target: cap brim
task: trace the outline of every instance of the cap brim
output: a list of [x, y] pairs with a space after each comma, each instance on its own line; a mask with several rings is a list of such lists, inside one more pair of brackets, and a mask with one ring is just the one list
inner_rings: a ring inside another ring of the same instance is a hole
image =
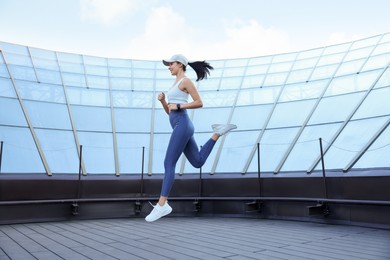
[[169, 66], [170, 63], [175, 62], [172, 60], [162, 60], [162, 61], [165, 66]]

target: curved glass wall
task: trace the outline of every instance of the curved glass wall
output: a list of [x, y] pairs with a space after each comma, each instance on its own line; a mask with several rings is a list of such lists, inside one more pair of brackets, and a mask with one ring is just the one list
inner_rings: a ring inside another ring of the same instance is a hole
[[[211, 173], [238, 173], [257, 172], [257, 152], [259, 147], [261, 156], [260, 165], [263, 172], [285, 173], [294, 172], [312, 172], [321, 168], [319, 137], [323, 143], [325, 168], [343, 170], [390, 167], [389, 155], [390, 151], [390, 70], [390, 34], [384, 34], [357, 41], [299, 52], [252, 58], [217, 60], [209, 62], [216, 68], [208, 79], [196, 84], [204, 102], [203, 109], [189, 111], [196, 129], [195, 138], [200, 145], [211, 136], [211, 123], [234, 123], [238, 125], [237, 129], [219, 141], [202, 170]], [[2, 140], [1, 173], [79, 173], [79, 154], [82, 149], [82, 168], [85, 174], [139, 174], [144, 166], [147, 173], [162, 173], [165, 151], [171, 131], [167, 116], [157, 100], [157, 94], [168, 89], [174, 80], [161, 61], [149, 61], [105, 58], [57, 52], [0, 42], [0, 142]], [[183, 156], [176, 167], [179, 173], [196, 173], [200, 171], [192, 167]], [[191, 69], [187, 73], [192, 78], [196, 77]]]

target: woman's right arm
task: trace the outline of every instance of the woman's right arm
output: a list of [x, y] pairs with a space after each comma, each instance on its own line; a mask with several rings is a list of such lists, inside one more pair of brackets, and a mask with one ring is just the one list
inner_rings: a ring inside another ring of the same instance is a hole
[[158, 96], [158, 99], [161, 103], [166, 113], [169, 114], [169, 110], [168, 105], [165, 99], [165, 95], [162, 91]]

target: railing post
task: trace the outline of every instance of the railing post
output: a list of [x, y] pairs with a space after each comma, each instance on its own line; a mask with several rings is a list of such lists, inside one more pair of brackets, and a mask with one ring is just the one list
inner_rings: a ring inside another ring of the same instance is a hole
[[2, 162], [3, 148], [3, 141], [1, 141], [0, 146], [0, 174], [1, 172]]
[[258, 172], [258, 179], [259, 197], [263, 196], [262, 195], [261, 179], [260, 164], [260, 143], [257, 143], [257, 156], [258, 164], [257, 162], [258, 166], [257, 164]]
[[[308, 206], [308, 212], [310, 216], [313, 215], [319, 215], [328, 216], [330, 213], [329, 209], [328, 204], [321, 201], [318, 201], [316, 205], [312, 206]], [[325, 199], [329, 199], [328, 198], [327, 181], [325, 173], [325, 169], [324, 156], [322, 142], [322, 138], [319, 138], [320, 149], [320, 153], [322, 169], [322, 177], [324, 189], [324, 195]]]
[[141, 162], [142, 160], [141, 171], [141, 189], [140, 193], [142, 197], [143, 196], [144, 182], [144, 160], [145, 148], [143, 145], [142, 150], [142, 158]]
[[[143, 197], [144, 189], [144, 160], [145, 148], [143, 145], [142, 150], [141, 167], [141, 183], [140, 192], [140, 196]], [[134, 211], [136, 215], [140, 214], [142, 209], [142, 205], [140, 200], [136, 200], [134, 206]]]
[[78, 201], [80, 198], [81, 183], [82, 165], [82, 145], [80, 145], [80, 149], [79, 164], [78, 181], [77, 190], [76, 199], [77, 200], [72, 203], [72, 214], [76, 216], [77, 215], [79, 214], [79, 208]]
[[[198, 198], [202, 197], [202, 192], [203, 194], [202, 188], [203, 184], [202, 186], [202, 167], [200, 167], [199, 170], [199, 177], [198, 194]], [[199, 212], [201, 208], [201, 204], [199, 200], [200, 199], [195, 199], [195, 201], [193, 203], [194, 207], [194, 211], [197, 212]], [[200, 149], [202, 149], [202, 146], [200, 146]]]
[[323, 181], [325, 197], [327, 200], [328, 196], [327, 183], [325, 172], [325, 168], [324, 157], [323, 151], [322, 138], [319, 138], [320, 148], [321, 161], [322, 171]]

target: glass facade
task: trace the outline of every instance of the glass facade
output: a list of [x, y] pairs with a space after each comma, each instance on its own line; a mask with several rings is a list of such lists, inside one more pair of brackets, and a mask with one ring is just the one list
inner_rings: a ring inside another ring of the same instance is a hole
[[[195, 137], [199, 145], [203, 143], [211, 136], [211, 123], [236, 123], [238, 128], [218, 142], [202, 170], [211, 173], [246, 173], [257, 172], [257, 154], [259, 146], [261, 171], [285, 174], [293, 172], [310, 172], [321, 169], [319, 138], [323, 141], [325, 169], [351, 170], [355, 169], [390, 168], [390, 101], [390, 33], [352, 42], [299, 52], [239, 59], [213, 60], [209, 61], [215, 69], [207, 80], [196, 83], [204, 104], [203, 108], [189, 112], [195, 126]], [[150, 61], [106, 58], [58, 52], [0, 42], [0, 141], [2, 141], [1, 173], [45, 173], [49, 175], [59, 173], [78, 173], [80, 164], [84, 174], [140, 174], [143, 168], [149, 174], [162, 174], [165, 151], [171, 132], [168, 117], [157, 100], [158, 92], [167, 91], [174, 80], [161, 61]], [[179, 173], [198, 173], [183, 156], [176, 167]], [[189, 68], [187, 75], [194, 80], [196, 74]], [[78, 163], [82, 149], [82, 164]]]

